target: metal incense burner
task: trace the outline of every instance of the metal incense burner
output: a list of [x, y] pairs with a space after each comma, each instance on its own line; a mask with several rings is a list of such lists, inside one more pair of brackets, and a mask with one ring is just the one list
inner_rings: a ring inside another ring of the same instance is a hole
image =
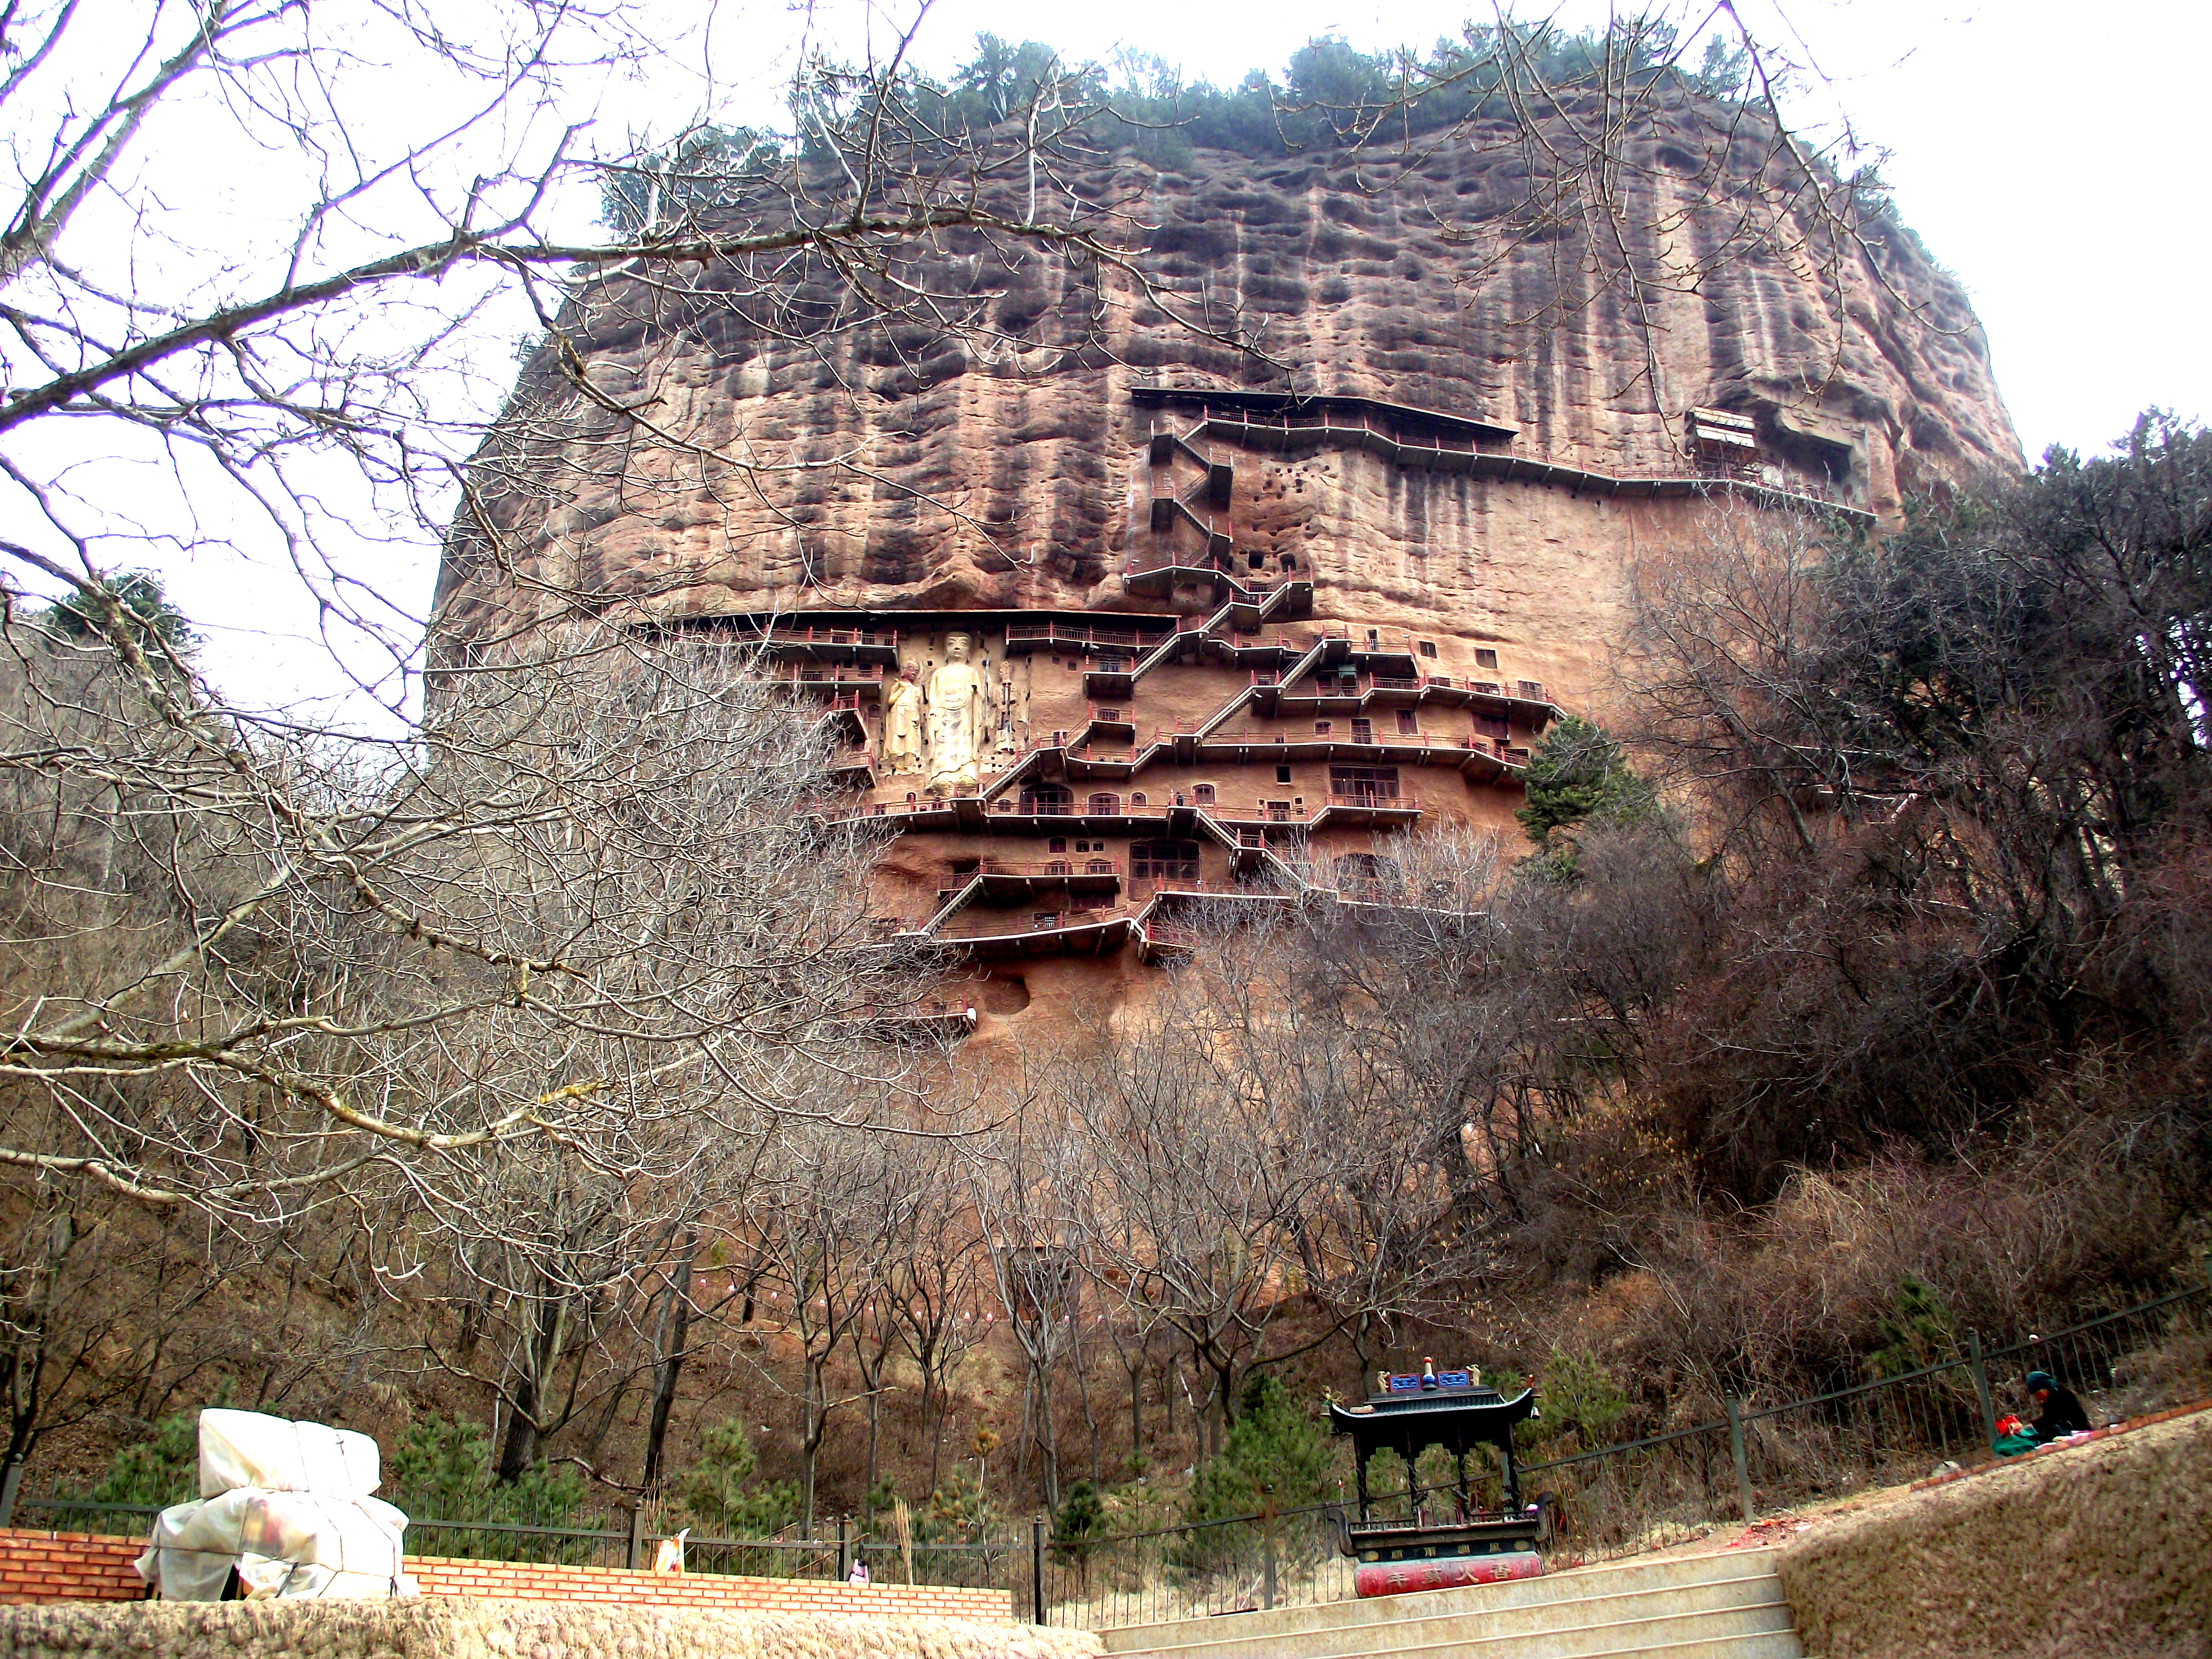
[[[1419, 1374], [1380, 1374], [1381, 1389], [1361, 1405], [1328, 1407], [1331, 1433], [1352, 1436], [1356, 1458], [1358, 1516], [1340, 1534], [1339, 1548], [1358, 1562], [1354, 1583], [1359, 1596], [1397, 1594], [1535, 1576], [1543, 1570], [1538, 1547], [1542, 1523], [1536, 1505], [1522, 1506], [1513, 1448], [1514, 1425], [1537, 1414], [1533, 1388], [1509, 1399], [1480, 1382], [1479, 1370], [1437, 1370], [1430, 1361]], [[1384, 1448], [1399, 1454], [1407, 1468], [1409, 1519], [1375, 1519], [1367, 1477], [1370, 1459]], [[1476, 1507], [1468, 1483], [1468, 1456], [1473, 1448], [1486, 1443], [1497, 1448], [1502, 1468], [1504, 1509], [1490, 1513]], [[1435, 1445], [1455, 1457], [1456, 1486], [1423, 1491], [1415, 1471], [1420, 1454]]]

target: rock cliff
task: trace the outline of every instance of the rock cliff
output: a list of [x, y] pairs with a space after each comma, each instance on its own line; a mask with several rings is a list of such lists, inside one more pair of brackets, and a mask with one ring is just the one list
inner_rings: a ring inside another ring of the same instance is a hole
[[[438, 599], [448, 635], [490, 635], [568, 601], [760, 637], [796, 684], [826, 697], [851, 743], [843, 766], [860, 812], [891, 815], [903, 831], [880, 883], [884, 918], [978, 964], [966, 1002], [926, 1018], [1006, 1036], [1188, 945], [1176, 907], [1206, 892], [1389, 900], [1398, 890], [1392, 835], [1442, 817], [1512, 832], [1522, 768], [1549, 720], [1599, 699], [1631, 563], [1698, 537], [1716, 494], [1761, 511], [1825, 504], [1877, 522], [1908, 493], [2021, 464], [1969, 305], [1906, 231], [1880, 214], [1850, 229], [1812, 214], [1757, 145], [1736, 171], [1726, 131], [1701, 161], [1664, 131], [1638, 139], [1612, 215], [1538, 214], [1526, 158], [1509, 143], [1436, 144], [1409, 163], [1334, 152], [1275, 161], [1208, 151], [1172, 174], [1123, 157], [1055, 179], [1062, 206], [1121, 235], [1127, 260], [1080, 260], [960, 234], [855, 278], [797, 257], [781, 272], [633, 268], [571, 304], [478, 461]], [[891, 320], [854, 300], [870, 283], [906, 296]]]
[[[596, 288], [562, 325], [600, 398], [642, 414], [641, 424], [582, 398], [549, 345], [530, 364], [507, 424], [508, 453], [485, 457], [486, 502], [523, 571], [693, 614], [812, 606], [1124, 608], [1114, 576], [1143, 517], [1145, 420], [1127, 392], [1145, 382], [1359, 394], [1513, 428], [1512, 453], [1611, 475], [1682, 471], [1684, 412], [1708, 405], [1751, 416], [1769, 459], [1891, 513], [1903, 491], [2021, 465], [1979, 328], [1962, 293], [1894, 223], [1877, 220], [1851, 240], [1797, 222], [1776, 186], [1760, 226], [1747, 230], [1746, 191], [1719, 193], [1701, 163], [1654, 134], [1618, 230], [1642, 242], [1607, 258], [1576, 225], [1499, 233], [1528, 199], [1528, 172], [1508, 147], [1451, 143], [1405, 167], [1347, 152], [1274, 160], [1201, 150], [1187, 173], [1160, 173], [1125, 157], [1073, 182], [1073, 194], [1136, 250], [1131, 271], [1070, 264], [1052, 252], [952, 238], [902, 272], [970, 327], [870, 321], [818, 271], [770, 301], [708, 272], [633, 271]], [[1415, 580], [1397, 556], [1454, 558], [1518, 532], [1503, 492], [1328, 453], [1277, 471], [1237, 503], [1236, 534], [1316, 549], [1322, 615], [1364, 611], [1367, 599], [1464, 614], [1465, 578]], [[497, 597], [462, 537], [441, 590], [449, 623]], [[1255, 345], [1236, 350], [1189, 324]]]

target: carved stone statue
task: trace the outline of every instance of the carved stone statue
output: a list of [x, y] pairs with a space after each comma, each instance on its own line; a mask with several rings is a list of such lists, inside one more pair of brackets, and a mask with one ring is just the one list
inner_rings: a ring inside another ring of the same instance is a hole
[[932, 673], [927, 690], [929, 788], [934, 793], [955, 793], [976, 787], [987, 705], [986, 690], [980, 672], [969, 662], [970, 641], [967, 634], [955, 633], [946, 636], [946, 660]]
[[911, 670], [902, 670], [898, 675], [884, 684], [881, 763], [885, 775], [915, 775], [923, 769], [924, 719], [921, 691], [913, 680]]

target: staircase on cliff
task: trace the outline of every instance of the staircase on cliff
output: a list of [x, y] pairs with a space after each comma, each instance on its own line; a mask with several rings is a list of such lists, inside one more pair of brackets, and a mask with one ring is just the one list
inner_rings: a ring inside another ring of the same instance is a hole
[[1567, 1659], [1571, 1656], [1651, 1655], [1670, 1659], [1801, 1659], [1802, 1654], [1771, 1551], [1752, 1549], [1590, 1567], [1504, 1583], [1125, 1627], [1101, 1632], [1105, 1651], [1115, 1659]]

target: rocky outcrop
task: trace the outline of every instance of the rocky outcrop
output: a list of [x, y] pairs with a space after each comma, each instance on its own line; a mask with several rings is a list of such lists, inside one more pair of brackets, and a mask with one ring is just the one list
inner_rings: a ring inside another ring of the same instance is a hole
[[957, 237], [900, 257], [906, 310], [888, 321], [818, 269], [629, 270], [571, 305], [477, 462], [441, 583], [441, 629], [489, 637], [577, 600], [628, 618], [740, 626], [843, 733], [853, 809], [896, 826], [874, 894], [886, 928], [925, 936], [974, 971], [951, 1006], [915, 1011], [915, 1025], [977, 1034], [988, 1051], [1051, 1039], [1188, 946], [1185, 908], [1209, 892], [1321, 902], [1396, 900], [1398, 832], [1443, 819], [1514, 837], [1522, 766], [1558, 711], [1601, 706], [1632, 566], [1705, 536], [1717, 493], [1756, 511], [1832, 500], [1868, 521], [1894, 513], [1905, 490], [2017, 468], [2021, 459], [1967, 302], [1907, 233], [1882, 221], [1847, 236], [1807, 220], [1771, 148], [1735, 160], [1724, 130], [1715, 173], [1667, 132], [1640, 140], [1616, 218], [1533, 218], [1527, 157], [1503, 135], [1467, 135], [1395, 165], [1341, 152], [1273, 161], [1203, 151], [1178, 174], [1117, 159], [1055, 181], [1134, 249], [1125, 265]]
[[[514, 592], [511, 573], [689, 615], [833, 605], [934, 609], [1133, 608], [1115, 574], [1143, 536], [1148, 414], [1132, 406], [1130, 388], [1149, 383], [1362, 394], [1512, 428], [1510, 453], [1614, 476], [1685, 471], [1684, 412], [1715, 405], [1751, 416], [1768, 463], [1891, 513], [1904, 491], [2021, 465], [1979, 328], [1959, 286], [1887, 221], [1849, 240], [1798, 222], [1778, 185], [1720, 194], [1688, 155], [1653, 135], [1618, 225], [1638, 243], [1610, 259], [1573, 225], [1505, 234], [1529, 187], [1513, 146], [1455, 141], [1404, 167], [1340, 151], [1279, 161], [1200, 151], [1188, 173], [1159, 173], [1126, 157], [1072, 182], [1096, 218], [1137, 246], [1132, 271], [1070, 263], [1050, 252], [954, 238], [902, 271], [969, 327], [871, 321], [819, 273], [764, 293], [715, 270], [632, 272], [600, 285], [563, 320], [598, 404], [565, 380], [551, 346], [532, 359], [503, 431], [478, 468], [480, 520], [465, 514], [441, 589], [447, 623], [466, 629]], [[1616, 536], [1508, 488], [1435, 477], [1329, 452], [1245, 478], [1234, 534], [1314, 550], [1320, 616], [1510, 611], [1511, 598], [1416, 574], [1401, 558], [1474, 557], [1525, 519], [1609, 552]], [[494, 525], [507, 557], [493, 561], [472, 526]], [[1744, 228], [1761, 191], [1775, 198], [1755, 233]]]

